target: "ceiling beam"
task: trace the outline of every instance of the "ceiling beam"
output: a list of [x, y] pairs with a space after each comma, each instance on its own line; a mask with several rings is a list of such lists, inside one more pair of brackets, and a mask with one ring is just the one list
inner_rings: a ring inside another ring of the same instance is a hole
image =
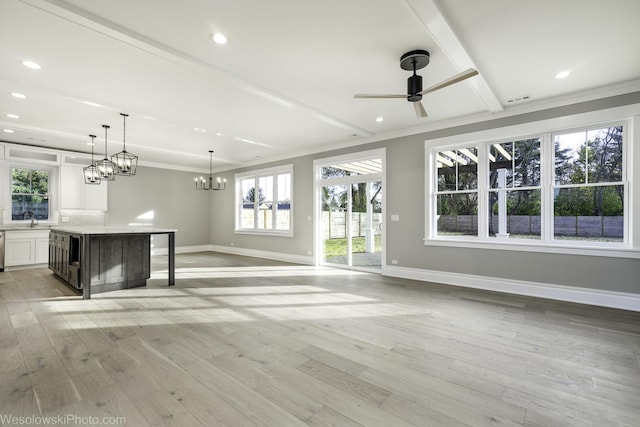
[[458, 71], [460, 71], [471, 68], [478, 70], [480, 74], [474, 78], [467, 81], [477, 95], [485, 104], [491, 113], [502, 112], [504, 108], [483, 77], [482, 72], [474, 63], [464, 47], [443, 15], [434, 0], [405, 0], [410, 7], [421, 21], [431, 36], [438, 46]]

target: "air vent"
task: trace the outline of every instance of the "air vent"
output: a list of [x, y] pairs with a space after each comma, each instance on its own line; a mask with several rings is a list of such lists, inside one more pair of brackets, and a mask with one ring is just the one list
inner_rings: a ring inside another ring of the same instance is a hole
[[516, 103], [524, 101], [530, 99], [530, 96], [524, 96], [522, 97], [514, 98], [507, 100], [507, 103]]

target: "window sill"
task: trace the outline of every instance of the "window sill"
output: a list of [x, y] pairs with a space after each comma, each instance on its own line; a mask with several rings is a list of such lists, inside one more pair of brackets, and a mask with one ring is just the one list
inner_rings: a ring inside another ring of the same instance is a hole
[[424, 238], [424, 246], [431, 246], [454, 247], [476, 249], [485, 249], [530, 252], [561, 254], [624, 258], [640, 259], [640, 250], [622, 247], [622, 245], [614, 247], [610, 246], [585, 246], [585, 242], [577, 242], [574, 244], [533, 244], [520, 240], [512, 240], [503, 243], [498, 241], [476, 240], [472, 241], [467, 239], [430, 239]]
[[293, 232], [287, 231], [279, 231], [267, 230], [263, 231], [259, 230], [234, 230], [234, 234], [257, 235], [265, 236], [284, 237], [294, 237]]

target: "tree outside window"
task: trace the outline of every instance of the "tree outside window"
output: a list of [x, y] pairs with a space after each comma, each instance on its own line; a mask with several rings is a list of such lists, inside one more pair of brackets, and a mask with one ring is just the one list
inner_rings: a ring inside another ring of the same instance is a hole
[[17, 220], [30, 219], [32, 214], [37, 220], [49, 220], [49, 171], [26, 168], [11, 168], [11, 220]]
[[[444, 149], [436, 148], [433, 152], [433, 165], [436, 171], [435, 206], [433, 212], [437, 220], [435, 234], [439, 236], [472, 236], [484, 239], [535, 239], [543, 243], [572, 241], [604, 242], [623, 243], [625, 238], [625, 196], [628, 192], [624, 166], [624, 127], [620, 125], [601, 126], [563, 133], [548, 133], [525, 139], [516, 139], [505, 142], [486, 142], [474, 147]], [[478, 180], [478, 160], [488, 175]], [[479, 201], [488, 203], [486, 208], [478, 212]], [[484, 229], [477, 224], [486, 224]]]
[[614, 126], [558, 135], [554, 137], [555, 167], [554, 206], [554, 239], [593, 239], [607, 241], [623, 241], [624, 198], [623, 165], [623, 126]]

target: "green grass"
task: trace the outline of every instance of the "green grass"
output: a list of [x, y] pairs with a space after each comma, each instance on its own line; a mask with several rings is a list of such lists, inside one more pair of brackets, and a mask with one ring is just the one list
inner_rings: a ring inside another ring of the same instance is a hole
[[[346, 237], [341, 239], [328, 239], [324, 241], [324, 257], [328, 258], [345, 255], [347, 251], [347, 241]], [[365, 237], [354, 237], [352, 240], [352, 253], [365, 253]], [[382, 252], [382, 237], [378, 234], [374, 239], [374, 248], [375, 252]]]

